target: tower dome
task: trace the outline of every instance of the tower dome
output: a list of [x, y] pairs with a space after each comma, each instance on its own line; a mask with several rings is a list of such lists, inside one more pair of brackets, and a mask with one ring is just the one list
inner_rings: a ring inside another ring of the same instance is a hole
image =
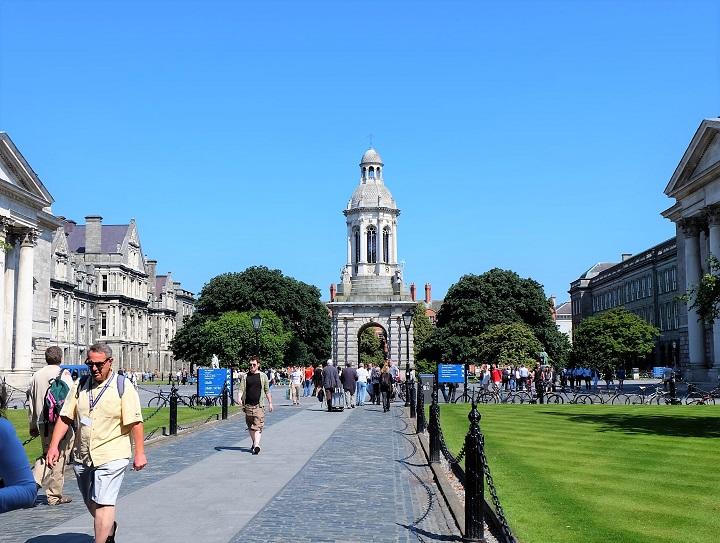
[[378, 152], [373, 148], [371, 147], [363, 154], [360, 165], [372, 164], [376, 164], [383, 165], [382, 159]]

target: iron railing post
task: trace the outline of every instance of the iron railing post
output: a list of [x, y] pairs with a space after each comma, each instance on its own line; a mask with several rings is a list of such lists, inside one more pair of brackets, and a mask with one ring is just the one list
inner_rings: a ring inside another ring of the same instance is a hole
[[429, 442], [430, 448], [430, 463], [438, 463], [440, 460], [440, 447], [439, 424], [438, 386], [438, 373], [436, 369], [432, 395], [432, 402], [430, 408]]
[[222, 407], [221, 411], [223, 415], [221, 416], [222, 420], [227, 420], [228, 416], [228, 390], [227, 383], [223, 384], [222, 397]]
[[482, 438], [479, 423], [481, 417], [478, 411], [475, 397], [473, 395], [471, 411], [468, 416], [470, 426], [465, 441], [465, 541], [485, 541], [484, 534], [484, 468], [481, 460], [482, 446]]
[[170, 435], [177, 435], [177, 411], [178, 403], [177, 388], [173, 385], [171, 389], [170, 400], [170, 408], [169, 427], [169, 431]]
[[424, 401], [424, 394], [423, 387], [422, 378], [418, 376], [417, 386], [418, 388], [417, 397], [416, 420], [417, 425], [416, 428], [416, 432], [419, 434], [424, 432], [426, 426], [425, 424]]

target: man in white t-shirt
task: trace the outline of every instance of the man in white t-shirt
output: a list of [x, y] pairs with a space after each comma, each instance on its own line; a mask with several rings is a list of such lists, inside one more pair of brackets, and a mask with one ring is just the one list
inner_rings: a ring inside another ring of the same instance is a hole
[[365, 368], [363, 363], [360, 363], [357, 372], [358, 379], [357, 382], [357, 405], [360, 406], [364, 405], [365, 398], [369, 376], [369, 371]]
[[293, 367], [289, 377], [290, 381], [290, 396], [293, 405], [299, 406], [300, 404], [299, 400], [302, 383], [304, 378], [304, 374], [299, 367]]

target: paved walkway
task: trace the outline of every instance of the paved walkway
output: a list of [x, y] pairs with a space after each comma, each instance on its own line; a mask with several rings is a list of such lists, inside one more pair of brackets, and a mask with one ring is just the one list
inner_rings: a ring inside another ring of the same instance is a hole
[[[147, 448], [149, 466], [144, 471], [127, 473], [118, 505], [118, 543], [160, 541], [217, 543], [290, 541], [299, 542], [364, 542], [459, 541], [457, 530], [437, 490], [413, 432], [414, 420], [408, 420], [399, 402], [386, 415], [379, 406], [367, 406], [338, 413], [326, 413], [315, 399], [305, 399], [302, 408], [281, 405], [268, 417], [259, 456], [249, 455], [249, 441], [241, 415], [188, 435], [162, 441]], [[65, 489], [75, 500], [72, 504], [52, 507], [41, 504], [32, 509], [4, 514], [0, 520], [0, 542], [57, 543], [92, 543], [92, 522], [80, 499], [74, 479], [68, 478]]]

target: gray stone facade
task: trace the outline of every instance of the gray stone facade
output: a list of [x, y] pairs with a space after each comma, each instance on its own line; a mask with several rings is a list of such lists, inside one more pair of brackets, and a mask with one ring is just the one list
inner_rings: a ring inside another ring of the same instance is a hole
[[341, 271], [340, 284], [331, 286], [331, 300], [328, 306], [331, 312], [332, 328], [332, 357], [340, 366], [349, 363], [356, 367], [359, 361], [359, 335], [369, 326], [380, 327], [387, 344], [387, 357], [403, 368], [408, 363], [407, 345], [409, 345], [409, 363], [413, 365], [413, 329], [406, 331], [403, 321], [403, 313], [414, 311], [416, 304], [404, 286], [397, 248], [397, 221], [400, 211], [383, 181], [384, 165], [377, 151], [370, 149], [362, 157], [360, 165], [360, 182], [343, 212], [346, 218], [346, 262]]

